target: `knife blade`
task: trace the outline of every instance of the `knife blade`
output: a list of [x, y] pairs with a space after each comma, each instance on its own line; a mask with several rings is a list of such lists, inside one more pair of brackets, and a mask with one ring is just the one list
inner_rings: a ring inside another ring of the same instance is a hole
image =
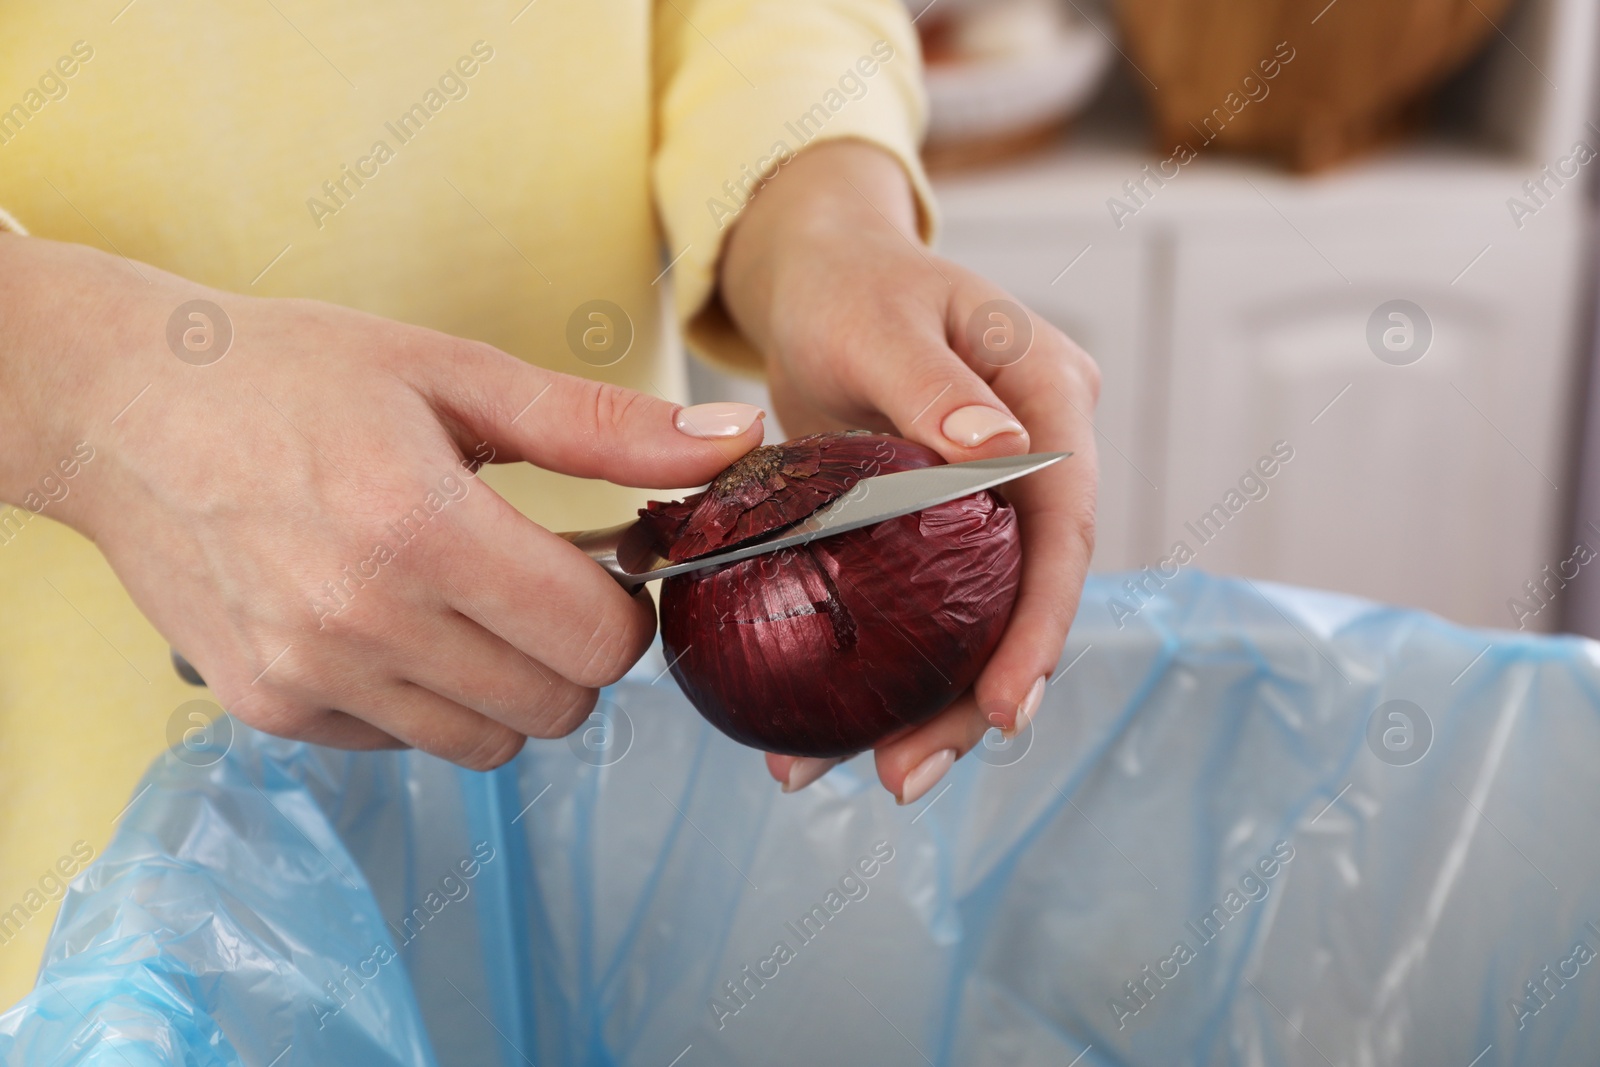
[[650, 548], [639, 524], [621, 531], [616, 554], [618, 570], [613, 572], [627, 586], [720, 566], [868, 526], [1005, 484], [1058, 463], [1072, 453], [1037, 453], [1020, 456], [994, 458], [915, 469], [862, 479], [852, 489], [797, 524], [768, 537], [723, 552], [678, 563], [669, 562]]

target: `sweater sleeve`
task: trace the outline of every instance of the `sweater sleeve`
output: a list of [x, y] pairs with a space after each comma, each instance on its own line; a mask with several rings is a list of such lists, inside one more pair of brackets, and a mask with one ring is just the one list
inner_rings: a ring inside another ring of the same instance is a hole
[[654, 194], [673, 266], [675, 311], [691, 350], [719, 367], [748, 375], [761, 373], [761, 358], [732, 324], [716, 294], [716, 270], [725, 237], [749, 197], [805, 146], [827, 139], [852, 138], [878, 145], [899, 160], [917, 197], [921, 235], [930, 240], [936, 223], [932, 196], [918, 153], [926, 111], [917, 41], [902, 0], [657, 0], [654, 12], [655, 105]]
[[27, 230], [12, 216], [4, 208], [0, 208], [0, 231], [11, 232], [20, 235], [27, 236]]

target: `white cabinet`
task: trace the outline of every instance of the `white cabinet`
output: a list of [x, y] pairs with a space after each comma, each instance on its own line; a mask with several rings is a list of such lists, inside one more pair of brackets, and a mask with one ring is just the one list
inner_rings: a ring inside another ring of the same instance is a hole
[[[1578, 211], [1563, 221], [1570, 229], [1493, 242], [1493, 231], [1469, 223], [1474, 202], [1430, 204], [1424, 213], [1372, 205], [1355, 216], [1285, 200], [1285, 215], [1307, 208], [1297, 226], [1342, 271], [1286, 248], [1270, 221], [1226, 235], [1200, 233], [1176, 246], [1165, 528], [1175, 531], [1210, 507], [1275, 440], [1288, 441], [1296, 456], [1273, 480], [1267, 498], [1247, 506], [1199, 556], [1203, 567], [1335, 589], [1426, 607], [1465, 622], [1505, 626], [1515, 621], [1504, 603], [1554, 557], [1565, 518], [1568, 449], [1576, 308], [1570, 291], [1577, 255]], [[1394, 366], [1377, 358], [1369, 345], [1368, 323], [1376, 308], [1400, 298], [1421, 307], [1425, 320], [1391, 327], [1432, 330], [1428, 350], [1418, 362]], [[1463, 276], [1457, 275], [1487, 244], [1490, 250]]]

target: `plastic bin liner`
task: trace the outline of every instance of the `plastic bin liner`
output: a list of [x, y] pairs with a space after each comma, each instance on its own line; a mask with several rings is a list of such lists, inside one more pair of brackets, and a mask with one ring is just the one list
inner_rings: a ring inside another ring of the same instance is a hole
[[1095, 578], [1035, 726], [1010, 744], [993, 735], [923, 801], [898, 809], [860, 758], [795, 796], [782, 796], [756, 756], [706, 727], [652, 660], [605, 693], [595, 719], [570, 739], [535, 742], [509, 767], [479, 775], [415, 753], [339, 753], [246, 730], [159, 759], [104, 854], [73, 882], [33, 993], [0, 1018], [5, 1063], [104, 1065], [732, 1065], [1398, 1065], [1593, 1064], [1600, 1061], [1600, 646], [1583, 640], [1464, 630], [1425, 615], [1292, 588], [1184, 574], [1157, 591], [1153, 579]]

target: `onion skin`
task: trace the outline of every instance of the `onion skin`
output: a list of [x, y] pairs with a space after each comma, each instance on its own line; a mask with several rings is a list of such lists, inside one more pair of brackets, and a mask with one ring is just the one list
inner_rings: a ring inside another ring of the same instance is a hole
[[[849, 756], [936, 715], [975, 681], [1008, 622], [1020, 578], [1020, 538], [1015, 512], [998, 494], [986, 491], [883, 523], [663, 582], [660, 601], [662, 638], [673, 675], [701, 715], [736, 741], [774, 753], [818, 757]], [[690, 540], [697, 548], [684, 559], [721, 550], [801, 520], [861, 478], [942, 463], [936, 452], [897, 438], [858, 432], [816, 435], [761, 451], [742, 471], [738, 463], [705, 493], [678, 504], [653, 504], [641, 514], [667, 549]]]

